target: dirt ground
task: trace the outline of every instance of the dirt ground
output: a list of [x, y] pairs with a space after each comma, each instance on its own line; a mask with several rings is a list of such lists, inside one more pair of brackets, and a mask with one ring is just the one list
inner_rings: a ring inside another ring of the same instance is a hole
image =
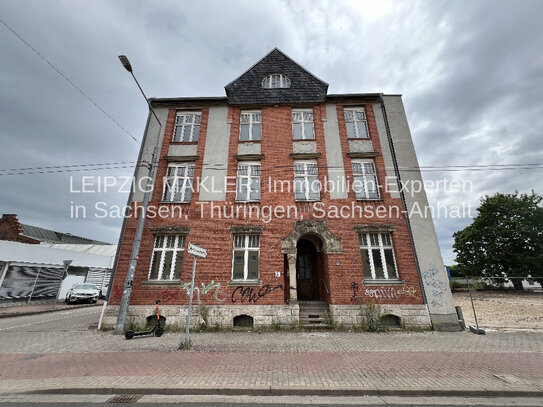
[[[539, 292], [527, 292], [523, 293], [507, 292], [479, 291], [472, 291], [473, 300], [479, 325], [486, 328], [502, 330], [532, 330], [543, 331], [543, 293]], [[466, 324], [470, 324], [475, 325], [475, 320], [468, 292], [453, 292], [454, 301], [456, 306], [461, 306]]]

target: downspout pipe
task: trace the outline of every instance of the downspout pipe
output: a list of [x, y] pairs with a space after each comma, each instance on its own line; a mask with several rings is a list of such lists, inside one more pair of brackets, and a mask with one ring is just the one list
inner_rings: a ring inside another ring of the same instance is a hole
[[395, 175], [397, 179], [403, 209], [406, 217], [406, 221], [411, 244], [414, 256], [415, 263], [424, 304], [427, 304], [427, 299], [422, 280], [421, 271], [417, 251], [415, 246], [413, 234], [404, 192], [402, 187], [402, 183], [393, 140], [391, 135], [387, 113], [383, 95], [382, 92], [379, 96], [381, 105], [381, 108], [384, 120], [387, 138], [392, 157], [393, 164]]

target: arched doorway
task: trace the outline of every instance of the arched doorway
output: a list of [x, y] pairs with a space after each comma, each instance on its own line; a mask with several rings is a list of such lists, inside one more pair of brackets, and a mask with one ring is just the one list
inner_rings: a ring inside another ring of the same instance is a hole
[[319, 269], [317, 249], [312, 241], [308, 239], [300, 239], [297, 243], [296, 274], [297, 284], [297, 298], [300, 300], [318, 300], [319, 299], [319, 286], [318, 288]]
[[[326, 258], [329, 253], [343, 253], [341, 238], [331, 233], [328, 229], [324, 220], [300, 220], [295, 222], [293, 230], [281, 240], [281, 249], [285, 256], [284, 266], [285, 268], [285, 286], [289, 287], [288, 292], [285, 292], [285, 301], [295, 302], [301, 298], [298, 295], [298, 258], [299, 248], [298, 243], [304, 240], [308, 240], [315, 247], [315, 252], [309, 247], [307, 250], [311, 258], [315, 261], [315, 267], [310, 269], [312, 272], [311, 284], [306, 284], [306, 287], [311, 287], [311, 296], [316, 298], [317, 300], [328, 301], [330, 296], [330, 291], [327, 284], [328, 280], [327, 260]], [[307, 245], [307, 243], [300, 243], [300, 245]], [[308, 289], [304, 289], [304, 296]], [[314, 252], [314, 257], [310, 254]]]

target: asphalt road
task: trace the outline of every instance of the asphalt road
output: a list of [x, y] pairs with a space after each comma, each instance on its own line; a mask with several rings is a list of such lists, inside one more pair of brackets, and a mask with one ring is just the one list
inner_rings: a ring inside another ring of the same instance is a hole
[[[542, 405], [543, 399], [539, 398], [515, 398], [427, 397], [381, 397], [377, 396], [359, 397], [302, 397], [298, 396], [266, 397], [244, 396], [164, 396], [150, 395], [142, 397], [132, 403], [108, 403], [113, 395], [81, 395], [47, 396], [41, 395], [39, 396], [23, 396], [25, 401], [3, 402], [0, 395], [0, 406], [21, 407], [29, 405], [43, 407], [71, 406], [76, 407], [101, 407], [135, 405], [140, 405], [146, 407], [163, 406], [202, 407], [215, 406], [219, 407], [250, 406], [269, 407], [292, 406], [334, 407], [351, 406], [385, 406], [389, 407], [420, 406], [437, 406], [444, 407], [473, 406], [495, 407], [500, 406], [534, 407]], [[42, 402], [44, 397], [50, 400], [56, 399], [57, 401]], [[70, 398], [77, 400], [70, 402]], [[203, 401], [193, 401], [198, 399]]]
[[0, 333], [8, 331], [11, 332], [41, 332], [64, 331], [87, 331], [91, 324], [97, 324], [101, 310], [100, 306], [92, 307], [78, 308], [70, 310], [51, 312], [33, 315], [19, 316], [0, 319]]

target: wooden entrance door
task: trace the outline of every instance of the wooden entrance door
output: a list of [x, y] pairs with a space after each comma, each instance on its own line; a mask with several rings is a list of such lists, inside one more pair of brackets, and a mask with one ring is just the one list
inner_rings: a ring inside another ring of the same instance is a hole
[[297, 247], [297, 260], [296, 264], [297, 282], [297, 296], [299, 300], [313, 300], [318, 299], [315, 291], [317, 279], [316, 272], [317, 255], [315, 247], [309, 240], [299, 240]]

